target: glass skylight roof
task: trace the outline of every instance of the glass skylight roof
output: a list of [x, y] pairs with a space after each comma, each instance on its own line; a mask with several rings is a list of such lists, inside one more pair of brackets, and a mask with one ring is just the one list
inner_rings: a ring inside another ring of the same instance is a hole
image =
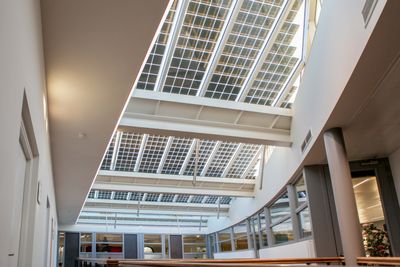
[[230, 0], [209, 1], [191, 0], [188, 5], [183, 22], [181, 26], [178, 38], [166, 78], [164, 86], [162, 91], [190, 95], [195, 95], [203, 78], [213, 52], [216, 47], [218, 39], [229, 11], [232, 1]]
[[301, 72], [296, 70], [302, 67], [304, 62], [303, 49], [305, 13], [305, 0], [245, 0], [241, 1], [227, 0], [191, 0], [187, 2], [175, 0], [155, 44], [152, 49], [136, 88], [163, 92], [212, 98], [217, 99], [251, 103], [255, 104], [290, 108], [298, 86], [292, 85]]
[[255, 80], [252, 84], [248, 94], [245, 99], [245, 102], [272, 106], [274, 101], [280, 95], [278, 95], [284, 87], [298, 65], [302, 56], [302, 46], [303, 30], [302, 28], [304, 16], [304, 7], [303, 0], [295, 0], [293, 5], [280, 30], [265, 60], [256, 76]]
[[151, 135], [117, 131], [114, 136], [105, 157], [101, 168], [102, 170], [149, 173], [158, 173], [172, 175], [186, 175], [193, 176], [196, 160], [196, 145], [198, 148], [198, 158], [197, 162], [198, 170], [197, 175], [208, 177], [230, 178], [234, 178], [238, 179], [243, 178], [244, 173], [260, 149], [261, 145], [233, 143], [207, 140], [199, 140], [197, 146], [195, 140], [191, 138], [172, 137]]
[[199, 204], [200, 207], [203, 204], [218, 204], [218, 199], [220, 199], [220, 204], [225, 205], [229, 205], [232, 198], [233, 197], [227, 196], [220, 197], [216, 196], [200, 195], [178, 194], [170, 194], [152, 193], [136, 192], [122, 191], [100, 190], [94, 190], [92, 189], [89, 194], [88, 199], [97, 200], [104, 200], [123, 201], [127, 203], [130, 201], [139, 201], [140, 198], [141, 203], [149, 202], [168, 203], [186, 203]]
[[172, 5], [170, 10], [164, 22], [158, 37], [152, 49], [142, 72], [139, 79], [137, 86], [138, 89], [154, 90], [157, 79], [158, 74], [160, 70], [161, 65], [171, 30], [173, 21], [175, 17], [178, 0], [175, 0]]

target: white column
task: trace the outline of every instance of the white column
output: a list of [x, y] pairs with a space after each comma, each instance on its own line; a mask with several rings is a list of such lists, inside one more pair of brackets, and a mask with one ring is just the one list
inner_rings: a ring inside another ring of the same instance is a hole
[[326, 152], [329, 168], [337, 213], [340, 232], [346, 265], [357, 266], [356, 258], [365, 254], [362, 243], [361, 229], [358, 216], [350, 169], [341, 128], [334, 128], [324, 132], [324, 139]]

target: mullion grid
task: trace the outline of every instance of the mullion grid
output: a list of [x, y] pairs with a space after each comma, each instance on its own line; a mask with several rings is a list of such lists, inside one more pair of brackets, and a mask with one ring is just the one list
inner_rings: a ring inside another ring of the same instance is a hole
[[104, 157], [101, 168], [103, 170], [109, 170], [111, 169], [112, 157], [115, 146], [116, 138], [116, 133], [114, 133], [114, 134], [108, 148], [105, 156]]
[[146, 202], [157, 202], [160, 194], [158, 193], [147, 193], [147, 195], [145, 201]]
[[298, 12], [304, 12], [301, 7], [303, 6], [303, 0], [296, 0], [287, 18], [283, 24], [277, 37], [260, 70], [252, 84], [250, 89], [244, 101], [249, 103], [265, 105], [272, 105], [275, 99], [279, 96], [279, 92], [284, 89], [294, 70], [300, 63], [301, 53], [300, 56], [296, 56], [295, 53], [302, 50], [302, 41], [297, 47], [293, 42], [295, 36], [298, 30], [302, 30], [303, 26], [294, 22], [294, 18], [297, 16]]
[[228, 196], [225, 196], [220, 199], [220, 204], [222, 205], [226, 205], [230, 204], [230, 203], [232, 199], [232, 198]]
[[[214, 50], [223, 25], [228, 13], [230, 5], [232, 4], [232, 0], [227, 0], [204, 2], [192, 0], [189, 4], [178, 40], [172, 59], [166, 79], [163, 92], [175, 93], [189, 95], [195, 95], [197, 92], [204, 75], [212, 53]], [[207, 9], [200, 14], [202, 8]], [[205, 37], [200, 36], [204, 33]], [[219, 5], [214, 4], [219, 2]]]
[[236, 159], [232, 166], [229, 170], [226, 176], [226, 178], [241, 178], [242, 175], [250, 163], [257, 152], [260, 148], [260, 145], [248, 144], [244, 144], [239, 155]]
[[218, 149], [218, 150], [211, 163], [205, 175], [205, 176], [210, 177], [221, 177], [227, 165], [234, 154], [234, 153], [236, 149], [239, 144], [235, 143], [231, 143], [223, 142]]
[[139, 172], [150, 173], [156, 173], [167, 143], [168, 137], [162, 136], [160, 136], [150, 135], [147, 140], [141, 161], [139, 169]]
[[[201, 175], [200, 174], [204, 167], [208, 159], [211, 154], [216, 143], [215, 141], [201, 140], [200, 139], [199, 151], [197, 175]], [[194, 150], [184, 172], [184, 175], [188, 175], [192, 176], [194, 174], [194, 170], [195, 164], [196, 158], [195, 160], [196, 151]]]
[[134, 171], [134, 167], [138, 156], [143, 136], [142, 134], [135, 133], [123, 132], [122, 135], [115, 165], [115, 171]]
[[175, 0], [172, 5], [170, 10], [164, 22], [158, 37], [153, 47], [145, 65], [138, 81], [136, 88], [139, 89], [150, 90], [154, 90], [157, 78], [160, 68], [163, 57], [165, 52], [170, 32], [176, 11], [178, 0]]
[[184, 138], [174, 137], [173, 141], [169, 150], [169, 152], [165, 162], [161, 173], [164, 174], [175, 174], [175, 175], [179, 174], [181, 167], [185, 160], [188, 153], [193, 140], [194, 139]]
[[176, 200], [177, 203], [187, 203], [189, 199], [190, 195], [184, 194], [179, 194]]
[[111, 197], [112, 191], [110, 190], [99, 190], [97, 199], [111, 199]]
[[216, 68], [206, 92], [205, 97], [229, 100], [235, 100], [237, 97], [243, 84], [247, 77], [255, 60], [267, 37], [284, 4], [284, 0], [277, 0], [273, 1], [269, 0], [262, 1], [256, 0], [245, 0], [242, 5], [240, 11], [220, 57]]
[[114, 200], [127, 200], [128, 192], [124, 191], [116, 191], [114, 196]]
[[197, 204], [202, 203], [203, 200], [205, 196], [201, 195], [194, 195], [191, 201], [191, 203], [195, 203]]
[[163, 194], [162, 199], [161, 197], [161, 202], [170, 203], [172, 203], [175, 196], [175, 194]]

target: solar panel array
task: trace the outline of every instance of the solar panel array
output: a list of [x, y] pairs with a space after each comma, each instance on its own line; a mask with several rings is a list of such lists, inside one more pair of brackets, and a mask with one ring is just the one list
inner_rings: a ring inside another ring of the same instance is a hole
[[[305, 7], [305, 0], [221, 0], [217, 1], [183, 0], [175, 0], [164, 23], [161, 31], [150, 53], [146, 64], [137, 85], [137, 89], [152, 90], [185, 95], [194, 95], [217, 99], [245, 102], [263, 105], [273, 106], [277, 105], [277, 100], [287, 98], [287, 94], [295, 95], [294, 91], [299, 87], [293, 87], [293, 76], [301, 73], [295, 71], [303, 60], [303, 50]], [[291, 104], [287, 103], [278, 105], [284, 108], [290, 108]], [[160, 72], [163, 67], [164, 71]]]
[[[245, 171], [249, 166], [259, 150], [261, 145], [235, 143], [205, 140], [199, 140], [197, 146], [195, 139], [142, 134], [117, 131], [107, 151], [101, 168], [102, 170], [117, 171], [151, 173], [158, 173], [170, 175], [193, 175], [196, 162], [196, 152], [198, 156], [197, 164], [198, 168], [197, 175], [207, 177], [232, 178], [244, 178]], [[115, 155], [110, 159], [108, 155]]]
[[166, 203], [190, 203], [194, 205], [198, 204], [200, 207], [204, 204], [213, 204], [217, 205], [219, 199], [221, 205], [229, 205], [233, 197], [227, 196], [220, 197], [216, 196], [200, 195], [178, 194], [147, 193], [143, 192], [118, 191], [106, 190], [94, 190], [92, 189], [89, 194], [88, 199], [96, 200], [106, 200], [123, 201], [127, 203], [130, 201], [139, 201], [139, 198], [141, 203], [149, 202]]

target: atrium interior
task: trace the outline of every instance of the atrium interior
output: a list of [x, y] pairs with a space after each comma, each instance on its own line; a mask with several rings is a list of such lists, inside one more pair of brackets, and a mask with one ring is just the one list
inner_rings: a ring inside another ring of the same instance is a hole
[[[135, 266], [123, 260], [200, 260], [334, 258], [347, 265], [357, 265], [359, 257], [387, 256], [400, 257], [400, 107], [400, 60], [400, 0], [130, 0], [110, 1], [106, 0], [64, 1], [42, 0], [5, 0], [0, 5], [0, 32], [5, 39], [1, 46], [0, 119], [3, 130], [0, 145], [1, 169], [0, 190], [2, 218], [0, 222], [4, 235], [0, 241], [0, 266], [14, 267]], [[379, 233], [380, 239], [371, 240], [371, 233]], [[108, 260], [122, 261], [121, 265], [108, 264]]]

